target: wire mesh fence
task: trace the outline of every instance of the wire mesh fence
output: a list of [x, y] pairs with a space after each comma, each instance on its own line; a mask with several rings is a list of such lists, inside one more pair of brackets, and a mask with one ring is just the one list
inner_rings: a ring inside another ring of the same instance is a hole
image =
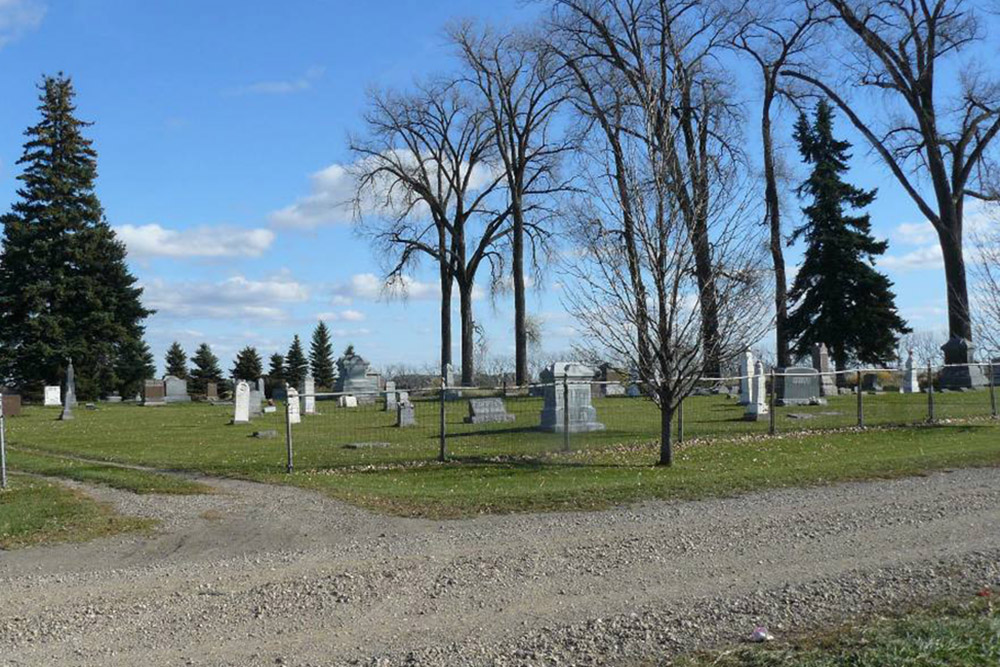
[[[439, 387], [414, 390], [353, 395], [328, 393], [300, 396], [299, 418], [288, 429], [296, 468], [303, 469], [390, 465], [403, 462], [444, 459], [479, 461], [526, 459], [552, 453], [650, 445], [660, 440], [661, 410], [638, 385], [625, 382], [566, 382], [514, 387]], [[672, 426], [678, 439], [714, 439], [774, 433], [821, 431], [863, 426], [893, 426], [997, 415], [996, 381], [1000, 366], [979, 364], [988, 384], [972, 390], [950, 390], [940, 387], [941, 366], [920, 371], [894, 368], [853, 369], [826, 374], [826, 382], [814, 372], [804, 382], [824, 389], [795, 394], [793, 383], [803, 381], [801, 373], [766, 372], [764, 380], [763, 414], [748, 418], [747, 387], [754, 379], [739, 376], [701, 380], [677, 412]]]

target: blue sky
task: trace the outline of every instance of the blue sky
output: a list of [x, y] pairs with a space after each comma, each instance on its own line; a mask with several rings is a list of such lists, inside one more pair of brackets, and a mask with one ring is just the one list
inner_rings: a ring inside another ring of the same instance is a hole
[[[432, 272], [417, 273], [407, 302], [380, 300], [377, 287], [379, 266], [366, 242], [342, 222], [311, 225], [316, 203], [331, 199], [345, 187], [337, 165], [348, 164], [347, 133], [359, 129], [367, 86], [406, 86], [423, 75], [449, 70], [455, 63], [442, 31], [449, 19], [476, 17], [503, 23], [529, 20], [540, 8], [514, 0], [467, 2], [452, 0], [358, 2], [135, 2], [124, 0], [0, 0], [0, 128], [0, 209], [7, 210], [14, 196], [24, 128], [36, 122], [37, 84], [42, 74], [62, 71], [74, 77], [79, 117], [96, 122], [89, 130], [99, 154], [98, 192], [109, 220], [129, 246], [131, 266], [147, 291], [147, 303], [159, 311], [148, 323], [148, 340], [160, 363], [169, 342], [179, 339], [190, 353], [204, 339], [227, 364], [236, 349], [251, 343], [264, 354], [286, 350], [293, 332], [307, 338], [319, 317], [329, 322], [338, 350], [351, 343], [375, 365], [432, 363], [436, 356], [438, 328]], [[870, 208], [878, 234], [891, 239], [890, 255], [880, 263], [896, 283], [899, 307], [916, 330], [945, 328], [943, 277], [931, 228], [842, 122], [839, 129], [856, 143], [855, 183], [880, 189], [879, 201]], [[543, 343], [549, 351], [568, 349], [573, 329], [555, 291], [538, 288], [528, 305], [543, 321]], [[509, 297], [479, 300], [476, 307], [495, 355], [513, 354]]]

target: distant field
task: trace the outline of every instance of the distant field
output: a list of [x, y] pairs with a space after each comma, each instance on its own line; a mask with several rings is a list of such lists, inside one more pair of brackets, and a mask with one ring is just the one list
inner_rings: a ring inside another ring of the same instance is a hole
[[[713, 396], [688, 399], [685, 408], [685, 437], [702, 439], [680, 448], [674, 469], [656, 469], [659, 414], [647, 399], [595, 399], [595, 407], [607, 430], [571, 436], [569, 452], [563, 452], [563, 435], [537, 432], [541, 398], [507, 398], [507, 409], [518, 417], [512, 424], [465, 425], [466, 401], [447, 402], [448, 464], [437, 463], [439, 403], [417, 401], [417, 428], [394, 428], [394, 416], [374, 406], [346, 409], [320, 401], [318, 414], [293, 427], [296, 473], [285, 475], [284, 409], [245, 425], [229, 425], [232, 407], [194, 404], [150, 408], [107, 404], [94, 411], [78, 410], [74, 422], [56, 421], [57, 411], [28, 406], [21, 417], [8, 419], [12, 467], [54, 465], [38, 452], [306, 486], [366, 507], [408, 515], [459, 516], [483, 512], [591, 508], [649, 498], [685, 498], [739, 493], [758, 489], [911, 474], [948, 467], [1000, 464], [1000, 428], [989, 419], [930, 427], [824, 433], [856, 424], [856, 396], [833, 397], [828, 406], [778, 408], [778, 438], [766, 437], [768, 424], [742, 422], [743, 408], [727, 397]], [[918, 423], [926, 419], [926, 395], [865, 395], [866, 425]], [[988, 391], [936, 394], [937, 418], [947, 420], [990, 415]], [[277, 437], [262, 439], [250, 437], [256, 431], [275, 430]], [[362, 443], [359, 449], [344, 448], [348, 443]]]

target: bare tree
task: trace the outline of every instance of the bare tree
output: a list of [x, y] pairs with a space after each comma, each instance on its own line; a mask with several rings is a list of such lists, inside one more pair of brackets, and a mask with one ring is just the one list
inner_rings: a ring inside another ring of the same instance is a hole
[[525, 300], [525, 244], [529, 243], [530, 257], [535, 274], [539, 273], [539, 257], [546, 256], [550, 232], [545, 223], [550, 216], [553, 196], [567, 189], [568, 184], [559, 180], [558, 167], [562, 154], [568, 150], [567, 144], [553, 137], [552, 121], [562, 102], [559, 62], [536, 36], [526, 31], [499, 32], [466, 21], [450, 29], [451, 38], [459, 48], [470, 86], [475, 90], [491, 121], [499, 166], [503, 172], [511, 223], [510, 238], [515, 320], [515, 383], [525, 385], [528, 377], [528, 341], [526, 323], [527, 312]]
[[[783, 74], [811, 84], [828, 96], [848, 117], [873, 148], [937, 232], [943, 255], [947, 287], [949, 336], [972, 340], [972, 329], [963, 246], [963, 214], [966, 196], [984, 199], [995, 198], [997, 193], [984, 191], [987, 150], [1000, 130], [1000, 84], [977, 67], [964, 67], [955, 78], [956, 92], [943, 101], [937, 74], [949, 71], [948, 63], [984, 36], [980, 20], [973, 3], [966, 0], [823, 0], [833, 11], [844, 31], [855, 38], [838, 66], [847, 76], [843, 88], [855, 86], [881, 93], [881, 102], [866, 112], [854, 99], [839, 91], [833, 77], [822, 77], [803, 70], [784, 69]], [[932, 199], [922, 195], [919, 182], [927, 178], [932, 188]], [[945, 362], [958, 365], [971, 360], [950, 357]]]
[[993, 353], [1000, 353], [1000, 206], [991, 205], [986, 213], [989, 225], [982, 229], [975, 229], [972, 234], [973, 255], [972, 260], [972, 273], [975, 283], [973, 304], [975, 308], [974, 320], [976, 333], [979, 338], [986, 341]]
[[[458, 286], [461, 318], [462, 383], [471, 385], [474, 375], [474, 343], [473, 292], [477, 271], [484, 262], [489, 262], [497, 280], [502, 269], [502, 257], [493, 246], [509, 232], [506, 211], [495, 211], [488, 205], [502, 178], [494, 167], [492, 126], [486, 113], [471, 103], [457, 84], [446, 82], [421, 85], [412, 93], [372, 92], [366, 117], [367, 135], [350, 141], [351, 150], [358, 156], [355, 178], [357, 185], [355, 200], [362, 234], [373, 240], [386, 266], [387, 284], [406, 290], [406, 273], [423, 256], [431, 258], [438, 266], [441, 290], [441, 374], [451, 362], [451, 305], [453, 284]], [[373, 209], [375, 213], [362, 215], [364, 211]]]
[[763, 247], [748, 216], [743, 162], [732, 146], [739, 128], [738, 114], [719, 75], [711, 66], [727, 17], [694, 0], [681, 3], [566, 0], [559, 3], [556, 20], [560, 51], [574, 73], [578, 107], [595, 127], [584, 161], [591, 198], [581, 202], [572, 235], [580, 250], [566, 268], [570, 280], [564, 302], [599, 353], [637, 368], [641, 387], [661, 409], [661, 465], [673, 464], [671, 425], [676, 408], [706, 372], [715, 372], [771, 326], [763, 305], [769, 297], [761, 267]]
[[801, 66], [800, 61], [815, 41], [816, 29], [823, 20], [818, 11], [819, 0], [791, 3], [776, 0], [748, 4], [740, 17], [740, 25], [732, 40], [733, 45], [751, 59], [759, 70], [761, 91], [760, 122], [764, 185], [765, 218], [770, 234], [770, 250], [774, 272], [775, 288], [775, 349], [778, 367], [790, 366], [788, 334], [785, 327], [788, 314], [787, 279], [783, 250], [785, 243], [782, 224], [781, 199], [779, 192], [779, 172], [772, 126], [775, 108], [782, 97], [795, 99], [799, 96], [782, 84], [781, 73], [784, 68]]

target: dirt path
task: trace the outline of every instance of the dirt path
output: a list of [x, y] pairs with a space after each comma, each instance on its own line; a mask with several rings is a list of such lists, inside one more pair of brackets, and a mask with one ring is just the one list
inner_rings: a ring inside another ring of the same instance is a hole
[[757, 494], [738, 498], [679, 503], [654, 503], [602, 512], [491, 517], [447, 522], [380, 517], [306, 491], [228, 480], [207, 480], [221, 492], [210, 496], [142, 496], [89, 486], [87, 492], [129, 514], [156, 517], [164, 522], [158, 534], [0, 553], [0, 665], [174, 665], [619, 664], [742, 637], [760, 622], [778, 633], [939, 595], [968, 595], [986, 585], [1000, 585], [1000, 469], [953, 471], [919, 478]]

